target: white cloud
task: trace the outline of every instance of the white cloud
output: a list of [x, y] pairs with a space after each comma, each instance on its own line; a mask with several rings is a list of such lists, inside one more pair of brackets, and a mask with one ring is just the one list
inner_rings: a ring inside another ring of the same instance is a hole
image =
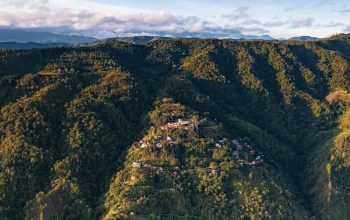
[[[145, 33], [152, 35], [164, 35], [169, 34], [177, 36], [191, 35], [195, 36], [222, 37], [241, 37], [242, 32], [251, 33], [266, 33], [267, 31], [258, 27], [254, 27], [249, 24], [242, 24], [235, 26], [220, 25], [210, 22], [202, 20], [194, 16], [177, 16], [161, 11], [141, 11], [137, 9], [127, 8], [111, 5], [92, 2], [85, 0], [76, 0], [71, 4], [67, 4], [68, 0], [52, 0], [48, 1], [42, 0], [36, 0], [25, 6], [28, 9], [15, 12], [0, 9], [0, 26], [12, 28], [34, 28], [42, 30], [49, 30], [64, 33], [82, 33], [100, 38], [116, 36], [131, 35], [129, 34], [138, 35]], [[241, 17], [245, 16], [246, 8], [241, 8]], [[15, 0], [10, 4], [21, 4], [21, 0]], [[81, 5], [79, 5], [84, 3], [84, 10], [80, 9]], [[61, 7], [69, 5], [69, 8]]]
[[300, 28], [311, 27], [313, 25], [314, 19], [310, 17], [306, 17], [308, 18], [303, 18], [290, 21], [290, 28]]
[[277, 27], [282, 26], [288, 24], [288, 22], [284, 21], [270, 21], [263, 24], [265, 27]]
[[235, 10], [235, 11], [230, 14], [221, 15], [223, 16], [221, 17], [231, 20], [240, 20], [249, 18], [251, 16], [248, 13], [249, 7], [243, 6], [245, 7], [240, 7]]
[[[260, 13], [263, 9], [257, 8], [251, 4], [246, 3], [250, 7], [240, 7], [237, 5], [235, 10], [231, 13], [229, 8], [220, 12], [215, 18], [209, 14], [198, 13], [192, 12], [197, 16], [191, 16], [190, 11], [185, 17], [184, 13], [172, 13], [168, 10], [166, 11], [152, 9], [129, 7], [118, 5], [119, 0], [112, 3], [102, 3], [95, 0], [0, 0], [0, 27], [17, 28], [32, 28], [52, 31], [60, 33], [71, 33], [88, 35], [102, 38], [115, 36], [140, 35], [144, 34], [153, 35], [192, 36], [225, 37], [241, 37], [242, 34], [248, 35], [274, 34], [274, 36], [279, 37], [295, 33], [298, 34], [303, 31], [302, 35], [317, 33], [319, 37], [330, 31], [339, 31], [348, 24], [338, 22], [335, 16], [333, 20], [319, 20], [316, 14], [306, 14], [311, 17], [298, 18], [299, 14], [294, 14], [296, 10], [289, 12], [292, 18], [289, 19], [284, 15], [278, 12], [288, 7], [292, 8], [294, 6], [275, 7], [271, 7], [269, 13]], [[345, 17], [347, 13], [345, 6], [343, 11], [338, 13]], [[329, 1], [325, 1], [320, 5], [329, 4]]]
[[31, 1], [25, 0], [3, 0], [3, 5], [8, 5], [18, 7], [22, 7], [35, 4], [47, 4], [49, 0], [29, 0]]
[[329, 27], [327, 28], [341, 27], [345, 25], [344, 23], [338, 22], [330, 22], [326, 24], [317, 25], [317, 27]]

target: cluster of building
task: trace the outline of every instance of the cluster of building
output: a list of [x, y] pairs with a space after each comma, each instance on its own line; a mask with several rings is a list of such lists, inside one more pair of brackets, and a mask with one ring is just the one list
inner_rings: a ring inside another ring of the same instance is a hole
[[165, 142], [165, 143], [170, 145], [174, 145], [179, 144], [175, 141], [173, 141], [173, 139], [169, 136], [158, 136], [156, 135], [152, 137], [146, 137], [141, 140], [140, 139], [139, 145], [140, 143], [140, 148], [150, 148], [155, 147], [160, 149], [164, 147], [164, 146], [165, 145], [160, 142]]
[[178, 121], [174, 122], [170, 122], [165, 125], [160, 127], [161, 130], [167, 130], [176, 129], [181, 127], [185, 129], [186, 130], [188, 130], [192, 128], [198, 129], [200, 122], [193, 119], [189, 120], [185, 119], [178, 119]]
[[[197, 119], [186, 119], [182, 113], [181, 118], [176, 119], [176, 121], [166, 123], [166, 124], [160, 127], [161, 135], [156, 135], [151, 129], [151, 134], [145, 137], [139, 141], [138, 147], [143, 148], [150, 148], [161, 149], [173, 145], [179, 144], [171, 137], [170, 130], [181, 129], [188, 131], [193, 129], [198, 130], [200, 125], [203, 127], [203, 124], [206, 124], [207, 119], [195, 120]], [[252, 146], [248, 144], [246, 140], [239, 138], [231, 139], [223, 138], [214, 142], [216, 148], [221, 148], [225, 146], [230, 146], [230, 156], [237, 159], [240, 163], [241, 166], [257, 166], [262, 164], [264, 155], [258, 153]], [[181, 176], [178, 172], [174, 170], [179, 170], [178, 167], [173, 170], [173, 171], [165, 169], [162, 167], [144, 162], [143, 163], [134, 161], [131, 165], [132, 168], [158, 172], [168, 172], [176, 179]], [[219, 167], [211, 168], [207, 167], [205, 170], [206, 173], [210, 175], [217, 176], [222, 172]], [[139, 180], [137, 174], [130, 176], [131, 181]], [[186, 142], [191, 141], [191, 139], [185, 136], [180, 140]], [[169, 188], [165, 189], [158, 189], [161, 191], [165, 190], [176, 191], [175, 188]], [[171, 113], [172, 116], [180, 116], [180, 112]], [[130, 212], [130, 217], [135, 216], [135, 212]], [[270, 214], [266, 211], [265, 216], [267, 216]], [[154, 132], [157, 129], [152, 128]], [[240, 158], [244, 158], [244, 160], [240, 160]]]
[[[159, 148], [163, 148], [165, 144], [170, 145], [174, 145], [178, 144], [177, 142], [173, 140], [170, 136], [165, 136], [151, 135], [152, 136], [147, 136], [141, 140], [140, 139], [139, 145], [140, 143], [140, 148], [150, 148], [154, 147]], [[198, 129], [199, 125], [207, 120], [205, 119], [201, 119], [203, 120], [198, 121], [194, 119], [185, 119], [181, 118], [174, 122], [170, 122], [165, 125], [164, 125], [159, 128], [163, 131], [169, 131], [169, 130], [182, 128], [186, 130], [195, 129], [199, 130]]]
[[[170, 122], [165, 125], [159, 128], [163, 131], [167, 131], [163, 136], [156, 135], [154, 134], [147, 136], [141, 140], [140, 139], [139, 146], [141, 148], [156, 148], [160, 149], [164, 147], [178, 144], [172, 137], [168, 136], [168, 131], [174, 129], [182, 128], [186, 130], [193, 129], [198, 129], [199, 125], [205, 123], [208, 119], [195, 120], [197, 119], [189, 119], [179, 118], [174, 122]], [[238, 159], [244, 157], [246, 160], [248, 156], [248, 161], [244, 162], [240, 162], [240, 166], [257, 166], [262, 164], [264, 155], [260, 154], [249, 144], [244, 140], [240, 138], [236, 138], [231, 140], [226, 138], [222, 138], [215, 142], [215, 147], [220, 148], [226, 145], [230, 145], [230, 155], [234, 158]], [[137, 162], [133, 162], [131, 167], [138, 168], [143, 167], [150, 170], [154, 171], [163, 172], [163, 168], [149, 164], [144, 164], [143, 166]], [[206, 171], [213, 175], [219, 175], [221, 172], [219, 168], [211, 168]], [[183, 140], [186, 141], [185, 138], [184, 136]]]
[[250, 160], [247, 165], [252, 166], [260, 165], [263, 163], [263, 159], [264, 155], [262, 154], [258, 154], [258, 152], [250, 145], [241, 139], [239, 139], [239, 138], [230, 140], [223, 138], [225, 139], [218, 140], [215, 145], [216, 147], [220, 148], [225, 144], [233, 145], [235, 150], [231, 151], [231, 156], [235, 158], [239, 158], [241, 154], [246, 153], [248, 153]]

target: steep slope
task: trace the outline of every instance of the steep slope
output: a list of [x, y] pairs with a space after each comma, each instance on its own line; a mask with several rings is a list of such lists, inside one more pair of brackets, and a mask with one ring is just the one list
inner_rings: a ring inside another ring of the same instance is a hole
[[310, 195], [314, 200], [314, 209], [319, 210], [323, 219], [342, 219], [350, 214], [348, 209], [350, 196], [348, 184], [349, 182], [349, 160], [350, 156], [348, 147], [350, 134], [349, 131], [349, 101], [350, 95], [344, 90], [336, 91], [327, 96], [327, 100], [334, 105], [346, 105], [344, 113], [339, 117], [339, 127], [331, 130], [322, 132], [309, 141], [310, 146], [316, 145], [315, 151], [309, 156], [310, 163], [308, 167], [308, 174], [312, 177], [309, 183], [309, 187], [311, 188]]
[[105, 200], [106, 214], [102, 219], [112, 219], [126, 217], [147, 218], [151, 216], [163, 218], [178, 218], [201, 219], [205, 217], [209, 219], [234, 219], [247, 218], [251, 219], [276, 217], [274, 218], [282, 218], [292, 217], [298, 219], [306, 218], [307, 214], [293, 195], [297, 193], [289, 184], [264, 158], [248, 141], [238, 137], [233, 138], [233, 134], [227, 134], [221, 123], [208, 120], [194, 113], [180, 104], [173, 103], [173, 99], [165, 98], [150, 115], [151, 121], [153, 126], [143, 138], [128, 150], [124, 164], [123, 169], [118, 172], [110, 187]]
[[329, 103], [325, 98], [330, 92], [349, 91], [349, 76], [350, 46], [347, 36], [312, 42], [282, 42], [211, 40], [156, 40], [144, 45], [136, 45], [110, 40], [96, 45], [76, 48], [57, 48], [22, 51], [0, 51], [0, 213], [3, 218], [12, 219], [24, 218], [29, 219], [120, 219], [127, 216], [142, 219], [156, 218], [225, 219], [308, 219], [347, 218], [348, 192], [346, 175], [348, 171], [346, 155], [347, 133], [343, 122], [342, 131], [337, 130], [338, 118], [346, 112], [348, 106], [342, 102]]

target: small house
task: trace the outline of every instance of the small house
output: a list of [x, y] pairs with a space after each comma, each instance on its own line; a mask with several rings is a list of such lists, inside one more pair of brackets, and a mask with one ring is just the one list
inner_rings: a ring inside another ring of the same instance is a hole
[[178, 119], [178, 124], [181, 125], [187, 125], [191, 124], [191, 122], [186, 120], [187, 121], [181, 120], [183, 119]]
[[133, 162], [132, 165], [133, 168], [140, 168], [141, 166], [141, 164], [137, 162]]
[[255, 160], [262, 160], [262, 156], [264, 155], [258, 155]]
[[250, 161], [249, 165], [259, 165], [263, 162], [260, 160], [255, 160], [251, 162]]
[[271, 216], [269, 212], [267, 210], [266, 212], [265, 210], [264, 215], [266, 218], [270, 218]]
[[156, 170], [158, 168], [154, 166], [149, 164], [145, 164], [144, 167], [152, 170]]
[[211, 172], [211, 174], [216, 175], [220, 174], [219, 173], [219, 170], [217, 169], [212, 169]]

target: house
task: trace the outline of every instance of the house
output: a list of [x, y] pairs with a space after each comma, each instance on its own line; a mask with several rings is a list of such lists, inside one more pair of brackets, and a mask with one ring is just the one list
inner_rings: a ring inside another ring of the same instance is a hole
[[181, 125], [187, 125], [191, 124], [191, 122], [186, 120], [186, 121], [181, 120], [183, 119], [178, 119], [178, 124]]
[[255, 160], [251, 162], [250, 161], [249, 165], [259, 165], [263, 162], [260, 160]]
[[266, 212], [265, 210], [264, 215], [266, 218], [270, 218], [271, 216], [269, 212], [267, 210]]
[[133, 162], [132, 165], [133, 168], [140, 168], [141, 166], [141, 164], [137, 162]]
[[153, 169], [154, 167], [152, 165], [148, 164], [144, 164], [145, 169], [146, 168]]
[[262, 160], [263, 155], [258, 155], [255, 160]]
[[147, 148], [148, 146], [148, 144], [144, 143], [142, 143], [141, 146], [141, 148]]
[[219, 170], [217, 169], [212, 169], [211, 172], [211, 174], [216, 175], [220, 174], [219, 173]]
[[144, 167], [150, 169], [154, 170], [158, 168], [154, 166], [149, 164], [145, 164]]

